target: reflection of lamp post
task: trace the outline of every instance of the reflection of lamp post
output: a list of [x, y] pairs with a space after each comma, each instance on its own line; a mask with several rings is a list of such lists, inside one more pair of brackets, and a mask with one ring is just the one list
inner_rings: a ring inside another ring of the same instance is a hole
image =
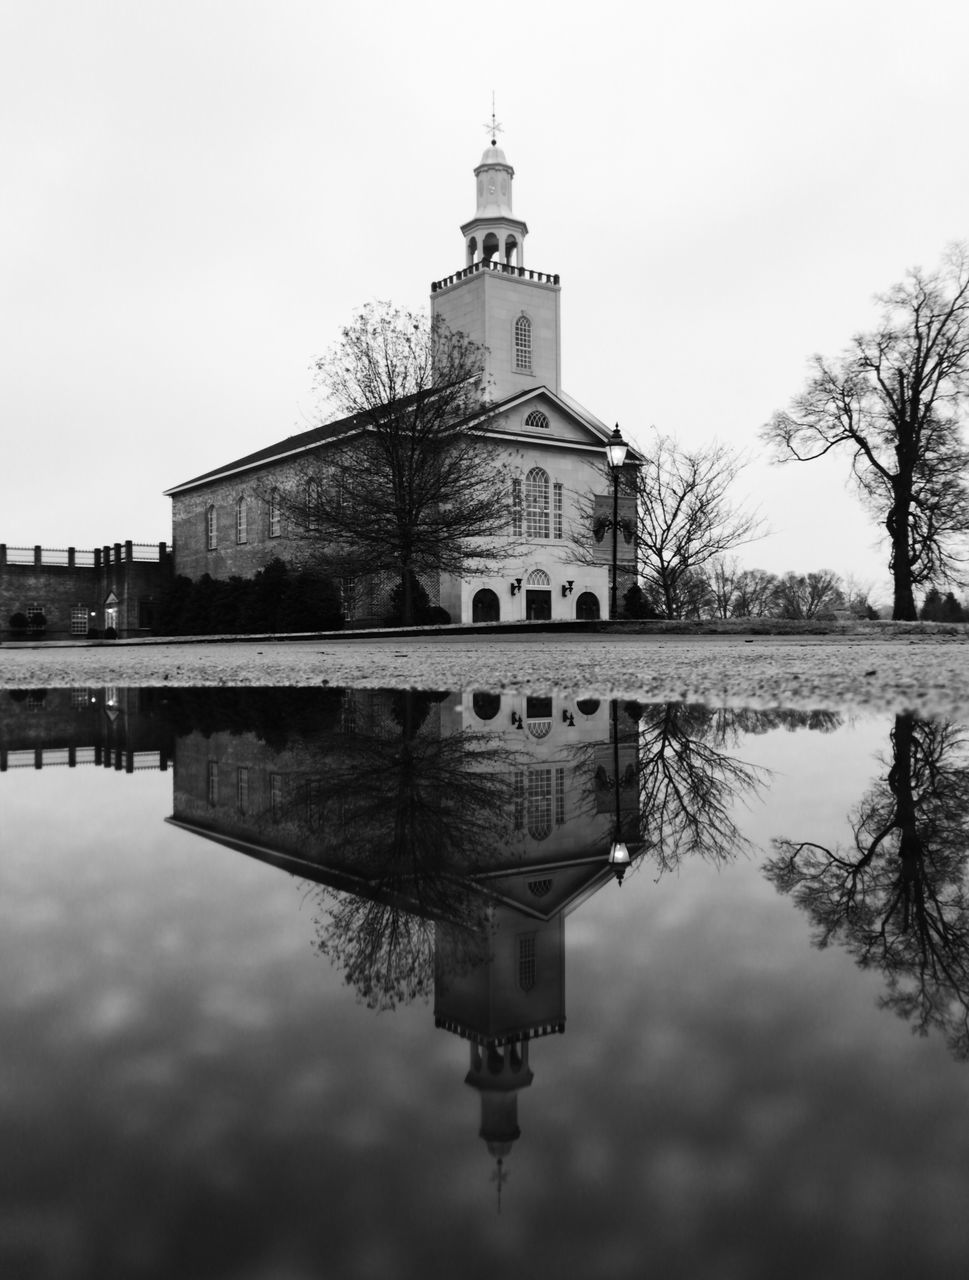
[[619, 479], [628, 448], [620, 433], [617, 423], [606, 447], [607, 457], [612, 476], [613, 488], [612, 533], [612, 579], [610, 603], [610, 618], [615, 619], [617, 615], [618, 538], [618, 493]]
[[627, 845], [621, 839], [620, 789], [619, 768], [618, 716], [618, 700], [614, 698], [611, 707], [612, 723], [615, 806], [614, 815], [615, 819], [614, 838], [611, 844], [608, 859], [609, 865], [613, 868], [617, 881], [621, 884], [626, 870], [630, 862], [630, 855]]

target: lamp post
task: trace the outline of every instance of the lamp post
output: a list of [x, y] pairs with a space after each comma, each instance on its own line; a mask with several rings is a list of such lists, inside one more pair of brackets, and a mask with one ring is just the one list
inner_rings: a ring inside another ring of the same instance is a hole
[[610, 618], [615, 619], [617, 615], [618, 538], [618, 490], [621, 471], [628, 450], [628, 446], [621, 436], [617, 423], [606, 447], [608, 463], [611, 471], [613, 488], [612, 531], [612, 578], [610, 602]]

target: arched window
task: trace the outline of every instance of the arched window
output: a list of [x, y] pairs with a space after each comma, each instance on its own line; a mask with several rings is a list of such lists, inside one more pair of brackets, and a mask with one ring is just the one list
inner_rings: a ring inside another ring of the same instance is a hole
[[532, 367], [532, 345], [531, 322], [523, 312], [515, 321], [514, 330], [514, 368], [519, 371], [530, 372]]
[[269, 503], [268, 526], [268, 537], [273, 538], [280, 536], [281, 530], [281, 521], [280, 504], [278, 491], [273, 490], [270, 496]]
[[517, 477], [512, 479], [512, 535], [518, 537], [522, 535], [523, 522], [522, 479]]
[[523, 991], [528, 992], [534, 987], [536, 979], [536, 934], [519, 935], [518, 944], [518, 985]]
[[207, 508], [206, 515], [206, 544], [208, 550], [213, 550], [217, 548], [217, 517], [216, 508], [213, 504]]
[[525, 418], [524, 425], [526, 429], [548, 430], [550, 425], [548, 417], [542, 412], [538, 410], [532, 410]]
[[237, 544], [242, 544], [247, 542], [247, 504], [244, 496], [240, 496], [237, 502], [236, 509], [236, 540]]
[[552, 776], [551, 769], [543, 768], [528, 769], [526, 799], [527, 830], [530, 837], [536, 840], [543, 840], [551, 834], [553, 828], [552, 819]]
[[548, 474], [541, 468], [531, 468], [526, 477], [524, 498], [525, 512], [525, 536], [531, 538], [550, 538], [550, 482]]

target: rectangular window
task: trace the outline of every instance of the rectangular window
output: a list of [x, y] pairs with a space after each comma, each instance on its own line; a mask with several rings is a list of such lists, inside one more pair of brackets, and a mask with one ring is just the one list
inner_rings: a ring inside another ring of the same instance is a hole
[[279, 499], [278, 494], [273, 491], [269, 501], [268, 532], [268, 536], [271, 538], [279, 537], [281, 532], [281, 519]]
[[520, 477], [512, 480], [512, 534], [517, 537], [522, 536], [523, 522], [522, 483]]
[[236, 777], [236, 793], [237, 807], [241, 813], [247, 813], [249, 805], [249, 768], [241, 766], [237, 768]]
[[27, 605], [26, 610], [26, 615], [28, 622], [28, 627], [33, 630], [43, 629], [46, 623], [46, 619], [43, 606], [40, 602], [35, 602]]
[[71, 617], [70, 630], [72, 635], [86, 635], [88, 630], [88, 611], [86, 607], [79, 605], [71, 608]]
[[243, 544], [247, 542], [247, 505], [244, 499], [240, 498], [237, 504], [236, 513], [236, 543]]
[[559, 482], [553, 483], [553, 535], [555, 539], [563, 539], [563, 485]]
[[207, 771], [207, 798], [209, 805], [214, 806], [218, 804], [219, 767], [217, 761], [209, 761]]
[[217, 549], [217, 518], [215, 505], [208, 506], [206, 514], [206, 544], [208, 550], [212, 550]]
[[270, 804], [272, 820], [277, 823], [283, 815], [284, 793], [284, 780], [282, 775], [276, 774], [270, 774]]
[[513, 780], [513, 804], [514, 830], [523, 830], [524, 826], [525, 801], [524, 780], [524, 772], [516, 769]]
[[564, 768], [558, 767], [555, 771], [555, 821], [556, 825], [562, 825], [565, 821], [565, 805]]

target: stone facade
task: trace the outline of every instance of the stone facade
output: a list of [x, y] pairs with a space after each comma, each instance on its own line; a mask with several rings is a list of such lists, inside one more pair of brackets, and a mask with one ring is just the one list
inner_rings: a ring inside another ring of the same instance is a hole
[[[144, 546], [127, 541], [91, 550], [34, 548], [17, 550], [0, 543], [0, 624], [5, 638], [50, 639], [84, 638], [90, 630], [100, 632], [112, 625], [120, 638], [150, 633], [155, 606], [171, 575], [172, 557], [165, 543]], [[25, 634], [12, 632], [9, 619], [17, 613], [44, 620], [44, 627], [31, 626]]]

